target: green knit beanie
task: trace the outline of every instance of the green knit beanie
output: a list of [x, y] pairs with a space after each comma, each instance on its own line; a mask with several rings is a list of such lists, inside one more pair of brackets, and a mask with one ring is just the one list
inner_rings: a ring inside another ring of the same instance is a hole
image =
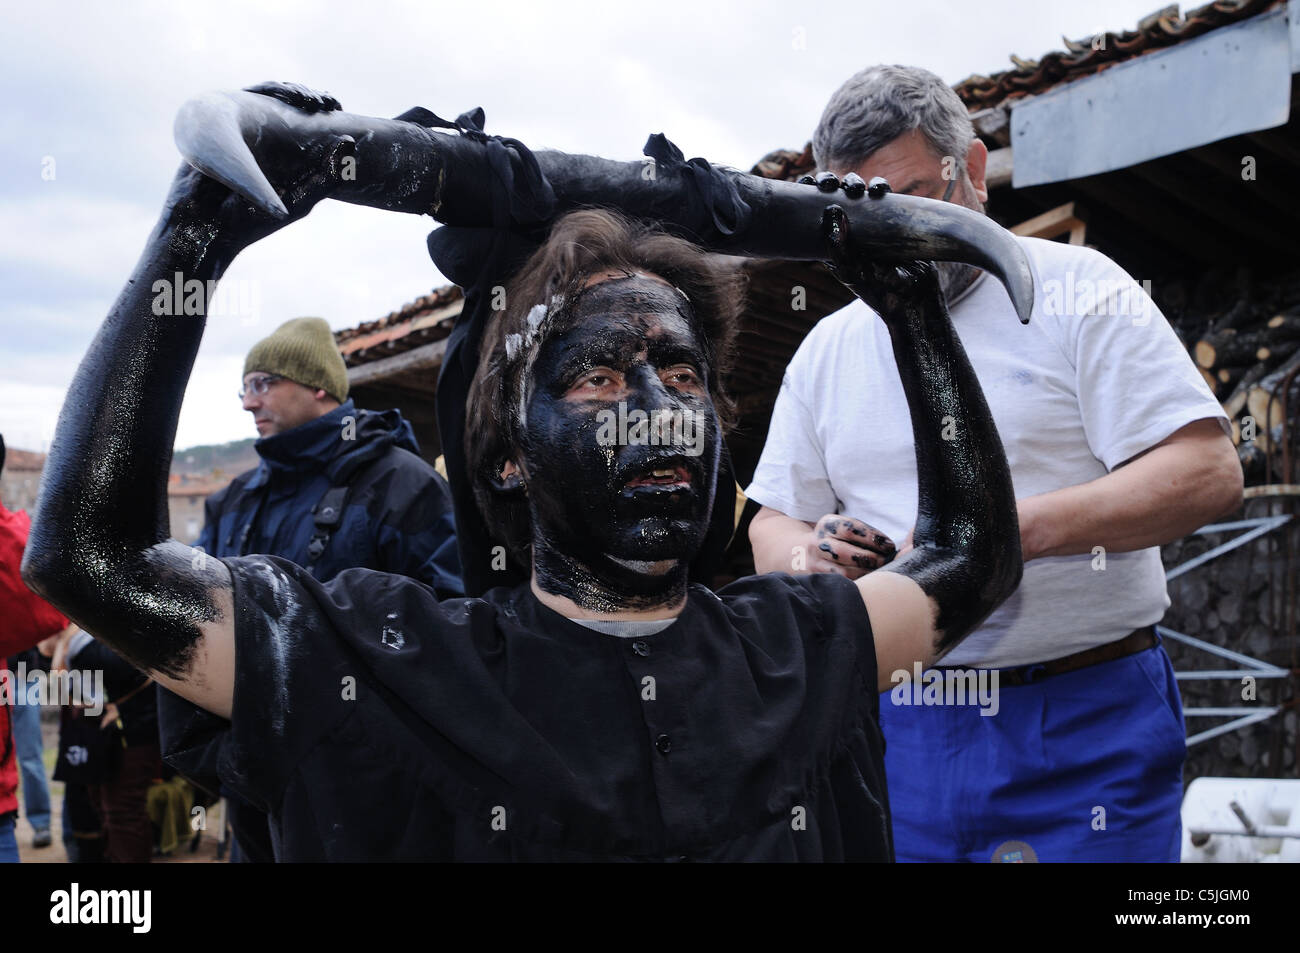
[[319, 317], [302, 317], [286, 321], [269, 336], [255, 344], [248, 354], [243, 373], [259, 372], [277, 375], [314, 389], [321, 389], [341, 403], [346, 400], [349, 389], [346, 367], [327, 322]]

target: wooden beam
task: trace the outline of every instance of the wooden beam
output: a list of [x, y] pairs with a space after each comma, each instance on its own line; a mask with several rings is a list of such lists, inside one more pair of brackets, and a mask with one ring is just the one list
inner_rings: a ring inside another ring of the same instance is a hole
[[1011, 146], [991, 151], [988, 156], [985, 175], [986, 188], [990, 190], [1012, 185], [1013, 169], [1013, 151]]
[[1246, 138], [1283, 159], [1291, 166], [1300, 165], [1300, 146], [1278, 129], [1247, 133]]
[[[1241, 159], [1252, 151], [1244, 148], [1229, 149], [1224, 143], [1216, 143], [1188, 150], [1184, 154], [1197, 162], [1220, 173], [1235, 185], [1243, 186], [1245, 191], [1238, 194], [1248, 194], [1254, 198], [1261, 212], [1273, 216], [1280, 212], [1283, 216], [1292, 220], [1300, 220], [1300, 203], [1294, 190], [1277, 184], [1285, 179], [1290, 171], [1275, 164], [1265, 166], [1260, 164], [1257, 156], [1256, 177], [1250, 180], [1242, 180], [1243, 165]], [[1237, 140], [1225, 140], [1230, 144]]]
[[1010, 145], [1010, 111], [1006, 104], [982, 109], [970, 115], [971, 122], [980, 137], [991, 139], [999, 145], [1005, 147]]
[[1065, 233], [1070, 233], [1070, 244], [1082, 245], [1086, 228], [1084, 221], [1076, 215], [1075, 202], [1068, 202], [1019, 224], [1009, 229], [1016, 235], [1052, 240]]
[[1243, 249], [1201, 225], [1183, 211], [1156, 197], [1149, 189], [1137, 187], [1124, 179], [1122, 173], [1112, 172], [1101, 176], [1072, 180], [1071, 187], [1152, 235], [1155, 239], [1179, 250], [1193, 261], [1208, 264], [1241, 261]]
[[349, 385], [353, 387], [381, 381], [395, 374], [420, 370], [432, 370], [440, 367], [445, 355], [448, 339], [444, 338], [405, 352], [349, 368], [348, 373]]
[[1241, 196], [1246, 184], [1239, 179], [1231, 189], [1216, 187], [1217, 179], [1207, 182], [1204, 175], [1199, 176], [1189, 173], [1187, 160], [1180, 161], [1176, 155], [1131, 167], [1128, 171], [1157, 189], [1233, 231], [1247, 241], [1262, 243], [1285, 253], [1296, 254], [1300, 249], [1293, 236], [1271, 226], [1267, 220], [1243, 207], [1244, 202]]

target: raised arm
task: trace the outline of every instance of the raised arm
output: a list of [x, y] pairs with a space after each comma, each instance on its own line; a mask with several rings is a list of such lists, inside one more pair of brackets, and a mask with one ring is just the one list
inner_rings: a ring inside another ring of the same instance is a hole
[[178, 416], [205, 322], [203, 314], [172, 315], [154, 301], [172, 299], [173, 282], [184, 283], [178, 294], [186, 301], [205, 301], [237, 252], [309, 211], [337, 182], [341, 159], [351, 153], [351, 141], [335, 138], [320, 140], [271, 171], [287, 214], [273, 217], [187, 165], [177, 174], [160, 218], [131, 277], [111, 309], [72, 381], [46, 467], [39, 510], [22, 566], [26, 582], [77, 623], [177, 693], [218, 714], [229, 715], [233, 690], [234, 648], [230, 577], [222, 563], [169, 538], [166, 487]]
[[846, 218], [838, 205], [826, 209], [826, 228], [836, 275], [880, 315], [889, 331], [912, 422], [918, 473], [918, 507], [913, 552], [857, 581], [871, 619], [876, 648], [879, 687], [883, 691], [891, 686], [890, 673], [900, 669], [910, 671], [915, 660], [928, 667], [982, 622], [1019, 584], [1022, 566], [1014, 492], [1005, 454], [981, 389], [944, 306], [933, 265], [920, 262], [897, 267], [874, 265], [850, 239]]

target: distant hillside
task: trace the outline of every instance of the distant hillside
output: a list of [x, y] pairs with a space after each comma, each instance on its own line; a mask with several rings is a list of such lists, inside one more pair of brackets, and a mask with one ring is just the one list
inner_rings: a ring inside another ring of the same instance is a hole
[[197, 446], [175, 451], [171, 468], [171, 473], [186, 476], [215, 476], [229, 479], [257, 465], [259, 459], [253, 447], [256, 437], [222, 444]]

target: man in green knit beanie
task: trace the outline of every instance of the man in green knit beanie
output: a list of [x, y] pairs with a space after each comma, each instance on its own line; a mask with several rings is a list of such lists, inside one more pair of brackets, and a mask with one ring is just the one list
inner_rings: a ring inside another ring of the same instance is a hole
[[259, 435], [264, 437], [278, 434], [320, 417], [340, 406], [347, 398], [349, 388], [346, 369], [327, 322], [322, 318], [302, 317], [288, 320], [269, 336], [253, 346], [245, 360], [242, 397], [244, 408], [252, 413]]

